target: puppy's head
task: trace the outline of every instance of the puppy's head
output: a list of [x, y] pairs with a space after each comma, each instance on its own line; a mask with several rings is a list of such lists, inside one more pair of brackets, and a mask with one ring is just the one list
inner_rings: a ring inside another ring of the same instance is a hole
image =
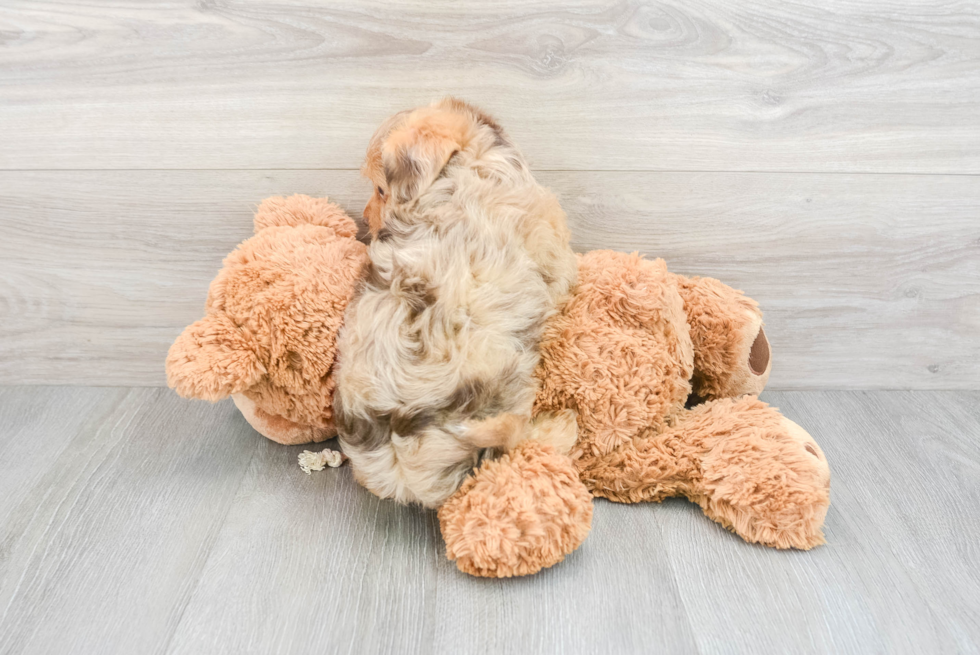
[[377, 236], [385, 221], [386, 212], [393, 207], [414, 201], [439, 177], [449, 160], [455, 153], [486, 141], [487, 147], [506, 141], [500, 126], [480, 110], [454, 98], [446, 98], [429, 106], [401, 112], [387, 119], [375, 133], [370, 142], [362, 172], [374, 185], [374, 191], [364, 210], [364, 217], [373, 236]]

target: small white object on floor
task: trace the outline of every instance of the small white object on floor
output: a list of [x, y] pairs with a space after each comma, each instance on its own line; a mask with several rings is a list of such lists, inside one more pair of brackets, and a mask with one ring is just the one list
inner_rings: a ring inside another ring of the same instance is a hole
[[298, 462], [301, 469], [310, 475], [312, 471], [320, 471], [327, 467], [335, 468], [342, 465], [346, 458], [341, 452], [327, 448], [319, 452], [308, 451], [303, 451], [298, 457]]

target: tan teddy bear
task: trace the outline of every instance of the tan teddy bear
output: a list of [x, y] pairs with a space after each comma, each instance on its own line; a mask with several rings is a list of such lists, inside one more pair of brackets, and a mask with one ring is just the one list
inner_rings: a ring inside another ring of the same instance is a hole
[[[591, 528], [593, 495], [619, 502], [655, 501], [681, 495], [700, 505], [707, 516], [749, 541], [780, 548], [810, 548], [823, 542], [822, 524], [829, 505], [830, 471], [820, 447], [802, 428], [756, 398], [768, 379], [772, 359], [757, 303], [716, 280], [672, 275], [662, 261], [607, 250], [579, 255], [579, 283], [571, 298], [546, 325], [540, 348], [536, 413], [575, 410], [579, 438], [569, 454], [530, 440], [481, 466], [438, 511], [447, 554], [464, 571], [478, 576], [499, 577], [530, 574], [560, 561], [580, 545]], [[339, 208], [323, 199], [297, 196], [265, 200], [255, 218], [256, 234], [229, 255], [209, 291], [206, 317], [188, 327], [172, 346], [167, 361], [168, 381], [183, 396], [215, 400], [231, 395], [250, 423], [263, 435], [286, 445], [321, 441], [334, 435], [331, 406], [337, 331], [367, 261], [365, 246], [354, 240], [355, 225]], [[339, 455], [326, 452], [301, 462], [306, 471], [340, 463]]]
[[325, 199], [296, 195], [287, 198], [275, 197], [263, 201], [254, 218], [255, 234], [225, 258], [222, 269], [210, 285], [205, 317], [186, 328], [171, 347], [166, 361], [168, 382], [182, 396], [214, 401], [230, 396], [250, 424], [261, 434], [284, 445], [323, 441], [336, 436], [332, 408], [336, 336], [367, 259], [366, 246], [356, 240], [357, 226], [342, 209]]

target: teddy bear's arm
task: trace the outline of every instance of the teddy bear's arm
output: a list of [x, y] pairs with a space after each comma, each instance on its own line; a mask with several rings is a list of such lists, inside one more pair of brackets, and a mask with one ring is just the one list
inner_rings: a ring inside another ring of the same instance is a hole
[[674, 274], [687, 317], [694, 349], [694, 374], [692, 380], [692, 392], [703, 399], [732, 398], [740, 395], [760, 393], [768, 380], [771, 368], [771, 354], [768, 340], [763, 329], [763, 317], [757, 303], [740, 292], [713, 278], [701, 277], [687, 277]]

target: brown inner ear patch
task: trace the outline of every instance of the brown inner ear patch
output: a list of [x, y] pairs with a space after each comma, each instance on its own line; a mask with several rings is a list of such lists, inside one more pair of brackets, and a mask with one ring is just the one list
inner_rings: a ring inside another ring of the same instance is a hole
[[759, 332], [752, 345], [749, 356], [749, 367], [753, 374], [758, 375], [763, 375], [768, 367], [770, 358], [770, 349], [769, 344], [763, 329], [760, 328]]

